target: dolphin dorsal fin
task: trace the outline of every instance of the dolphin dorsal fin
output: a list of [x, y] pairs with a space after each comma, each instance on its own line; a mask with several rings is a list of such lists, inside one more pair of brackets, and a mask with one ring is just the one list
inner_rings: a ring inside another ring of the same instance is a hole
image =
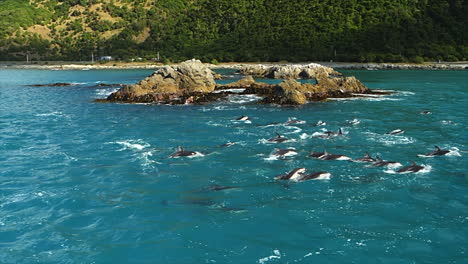
[[434, 146], [436, 150], [440, 151], [441, 150], [438, 146]]
[[340, 128], [339, 128], [338, 133], [340, 135], [344, 134], [342, 133], [342, 129]]
[[283, 137], [278, 133], [276, 133], [277, 137], [279, 138]]
[[412, 166], [416, 166], [416, 163], [414, 161], [410, 161], [412, 162]]
[[370, 156], [368, 152], [366, 152], [365, 156], [366, 158], [370, 158]]
[[178, 151], [184, 151], [184, 149], [180, 146], [178, 146]]
[[381, 157], [380, 156], [376, 156], [376, 160], [378, 161], [382, 161]]

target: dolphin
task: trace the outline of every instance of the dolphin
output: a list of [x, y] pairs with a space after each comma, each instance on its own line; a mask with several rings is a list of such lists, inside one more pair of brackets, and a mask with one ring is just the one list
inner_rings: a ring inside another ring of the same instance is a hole
[[332, 137], [333, 136], [341, 136], [343, 135], [342, 130], [340, 127], [339, 130], [337, 132], [329, 131], [323, 132], [323, 134], [315, 135], [313, 135], [313, 137], [320, 138], [324, 138], [328, 139]]
[[332, 154], [325, 151], [324, 155], [321, 156], [317, 158], [321, 160], [350, 160], [352, 159], [348, 157], [340, 154]]
[[404, 167], [398, 170], [397, 173], [414, 173], [419, 171], [423, 169], [424, 169], [424, 167], [416, 164], [413, 160], [412, 163], [413, 164]]
[[324, 155], [325, 155], [325, 152], [318, 152], [312, 151], [310, 155], [308, 156], [310, 157], [319, 158]]
[[423, 115], [427, 115], [432, 114], [432, 112], [428, 111], [422, 111], [421, 114]]
[[306, 123], [306, 121], [295, 119], [297, 118], [288, 118], [288, 121], [283, 124], [287, 125], [291, 125], [304, 124]]
[[437, 146], [433, 146], [435, 147], [435, 150], [429, 153], [425, 154], [418, 154], [418, 156], [423, 157], [429, 157], [442, 156], [447, 154], [451, 151], [447, 150], [441, 149]]
[[277, 132], [277, 136], [269, 139], [267, 140], [268, 142], [277, 143], [281, 143], [288, 140], [288, 139], [282, 136], [278, 133]]
[[236, 144], [235, 142], [227, 142], [227, 143], [217, 146], [219, 147], [229, 147]]
[[334, 132], [330, 131], [325, 132], [325, 134], [337, 136], [339, 136], [343, 135], [342, 130], [343, 129], [339, 128], [338, 132]]
[[242, 116], [236, 119], [238, 121], [251, 121], [251, 119], [247, 116]]
[[358, 119], [354, 119], [348, 122], [348, 123], [352, 125], [356, 125], [361, 123], [360, 122]]
[[366, 155], [363, 157], [359, 158], [353, 161], [358, 162], [374, 162], [377, 160], [373, 158], [368, 154], [370, 153], [366, 152]]
[[275, 149], [275, 151], [274, 155], [278, 157], [284, 157], [293, 156], [298, 154], [295, 149]]
[[404, 131], [400, 129], [396, 129], [396, 130], [391, 131], [385, 134], [392, 135], [396, 135], [404, 133], [406, 131]]
[[319, 172], [316, 172], [305, 175], [299, 179], [299, 181], [314, 180], [328, 180], [332, 176], [330, 173], [323, 171]]
[[285, 174], [279, 175], [274, 178], [277, 180], [286, 180], [297, 181], [301, 178], [303, 173], [305, 173], [306, 169], [307, 168], [296, 168], [291, 171]]
[[319, 120], [316, 124], [316, 126], [322, 126], [326, 125], [326, 122]]
[[175, 152], [168, 157], [171, 158], [188, 157], [196, 156], [194, 155], [200, 154], [198, 153], [193, 151], [189, 151], [185, 150], [180, 146], [179, 146], [176, 152]]
[[222, 191], [227, 190], [234, 189], [237, 187], [227, 186], [226, 186], [214, 184], [209, 186], [205, 188], [204, 189], [204, 190], [209, 191]]
[[373, 164], [370, 165], [373, 167], [397, 167], [401, 166], [401, 164], [397, 162], [393, 161], [389, 161], [383, 160], [378, 156], [377, 155], [376, 160]]

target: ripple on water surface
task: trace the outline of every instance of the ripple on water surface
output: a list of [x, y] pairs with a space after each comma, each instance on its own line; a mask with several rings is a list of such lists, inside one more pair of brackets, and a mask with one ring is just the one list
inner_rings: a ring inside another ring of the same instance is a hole
[[[467, 104], [467, 71], [426, 72], [422, 71], [345, 71], [347, 75], [355, 75], [371, 88], [397, 91], [392, 96], [312, 103], [299, 107], [281, 107], [256, 104], [257, 96], [232, 95], [226, 100], [203, 106], [172, 106], [105, 104], [91, 103], [95, 99], [107, 96], [118, 87], [96, 87], [97, 83], [134, 83], [150, 74], [151, 70], [114, 71], [46, 71], [2, 70], [0, 74], [0, 218], [0, 263], [111, 263], [116, 261], [136, 263], [338, 263], [346, 262], [419, 263], [462, 263], [467, 259], [468, 231], [466, 227], [468, 207], [466, 164], [467, 114], [462, 110]], [[413, 161], [425, 168], [417, 173], [400, 174], [394, 169], [347, 161], [319, 160], [308, 156], [311, 151], [339, 154], [356, 159], [368, 154], [407, 166]], [[302, 167], [309, 172], [327, 171], [332, 175], [330, 179], [295, 183], [275, 181], [274, 177]], [[191, 158], [168, 158], [179, 146], [202, 155]], [[439, 157], [423, 157], [434, 149], [434, 145], [450, 150], [450, 154]], [[77, 83], [67, 87], [31, 87], [25, 85], [58, 82]], [[294, 149], [296, 156], [274, 157], [275, 149]], [[278, 134], [289, 139], [280, 143], [268, 142]], [[296, 118], [306, 123], [286, 125], [289, 118]], [[328, 131], [337, 132], [341, 128], [344, 134], [322, 137]], [[385, 134], [397, 128], [406, 132], [398, 135]], [[250, 116], [250, 122], [236, 121], [240, 116]]]

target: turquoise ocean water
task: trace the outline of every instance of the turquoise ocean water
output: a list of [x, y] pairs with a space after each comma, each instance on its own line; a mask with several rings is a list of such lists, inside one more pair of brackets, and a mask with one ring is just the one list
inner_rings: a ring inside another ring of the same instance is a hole
[[[396, 90], [396, 94], [385, 97], [312, 103], [299, 107], [282, 107], [253, 104], [254, 96], [231, 96], [229, 100], [202, 106], [165, 106], [92, 103], [95, 98], [104, 98], [118, 88], [95, 86], [100, 83], [134, 83], [152, 73], [147, 70], [101, 70], [79, 71], [0, 70], [0, 263], [357, 263], [468, 263], [468, 186], [467, 163], [468, 71], [343, 71], [347, 75], [355, 75], [370, 88]], [[391, 169], [367, 167], [363, 164], [344, 161], [322, 161], [307, 157], [310, 151], [324, 151], [359, 158], [366, 152], [408, 165], [412, 160], [426, 168], [417, 174], [395, 174]], [[292, 183], [274, 181], [274, 177], [298, 167], [305, 167], [310, 171], [329, 171], [332, 179]], [[204, 154], [196, 158], [167, 159], [178, 145]], [[297, 149], [298, 155], [284, 160], [270, 157], [276, 147]], [[434, 145], [451, 150], [451, 155], [433, 158], [423, 158], [416, 155], [431, 152]], [[325, 129], [337, 131], [341, 127], [345, 135], [331, 140], [312, 137]], [[276, 145], [265, 142], [278, 132], [292, 140]], [[30, 87], [25, 85], [70, 82], [76, 84], [68, 87]], [[306, 120], [306, 124], [287, 126], [282, 124], [290, 117]], [[251, 116], [251, 123], [232, 121], [242, 115]], [[384, 133], [400, 128], [406, 132], [397, 136]], [[225, 70], [230, 79], [222, 81], [228, 82], [239, 77]], [[216, 147], [227, 142], [238, 143], [227, 148]], [[327, 126], [315, 126], [319, 120], [326, 122]], [[353, 125], [348, 122], [357, 118], [361, 123]], [[216, 185], [232, 187], [221, 191]], [[421, 111], [431, 111], [430, 115], [422, 115]]]

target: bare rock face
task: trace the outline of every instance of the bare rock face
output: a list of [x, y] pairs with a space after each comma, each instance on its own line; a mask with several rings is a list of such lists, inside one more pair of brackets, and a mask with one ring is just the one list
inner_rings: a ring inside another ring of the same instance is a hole
[[144, 79], [135, 85], [125, 86], [115, 93], [111, 94], [107, 99], [111, 101], [119, 101], [138, 102], [142, 101], [158, 102], [166, 100], [171, 100], [180, 96], [184, 96], [196, 93], [209, 93], [215, 90], [215, 81], [212, 71], [198, 60], [190, 60], [182, 63], [178, 66], [166, 66], [157, 71], [150, 76]]
[[332, 68], [321, 65], [314, 63], [304, 65], [279, 65], [275, 66], [255, 65], [248, 65], [241, 68], [238, 72], [242, 74], [250, 75], [264, 78], [281, 79], [295, 79], [300, 78], [307, 79], [311, 79], [319, 77], [328, 77], [331, 75], [341, 75]]
[[223, 87], [228, 88], [247, 88], [251, 86], [251, 85], [256, 83], [256, 82], [252, 76], [246, 76], [246, 77], [235, 82], [227, 84]]
[[320, 87], [331, 91], [336, 91], [338, 90], [343, 93], [365, 93], [370, 91], [367, 87], [362, 84], [359, 80], [354, 77], [339, 77], [335, 78], [317, 78], [317, 82]]
[[318, 79], [318, 84], [314, 84], [306, 83], [302, 84], [292, 79], [286, 80], [274, 87], [274, 92], [267, 94], [262, 102], [265, 103], [271, 103], [283, 105], [299, 105], [304, 104], [308, 101], [318, 101], [333, 97], [353, 97], [356, 93], [361, 94], [368, 93], [371, 91], [354, 77], [340, 77], [338, 78], [332, 78]]
[[279, 104], [294, 105], [301, 105], [306, 103], [307, 99], [304, 92], [304, 87], [298, 82], [292, 79], [281, 82], [276, 88], [276, 92], [275, 96], [279, 97]]

